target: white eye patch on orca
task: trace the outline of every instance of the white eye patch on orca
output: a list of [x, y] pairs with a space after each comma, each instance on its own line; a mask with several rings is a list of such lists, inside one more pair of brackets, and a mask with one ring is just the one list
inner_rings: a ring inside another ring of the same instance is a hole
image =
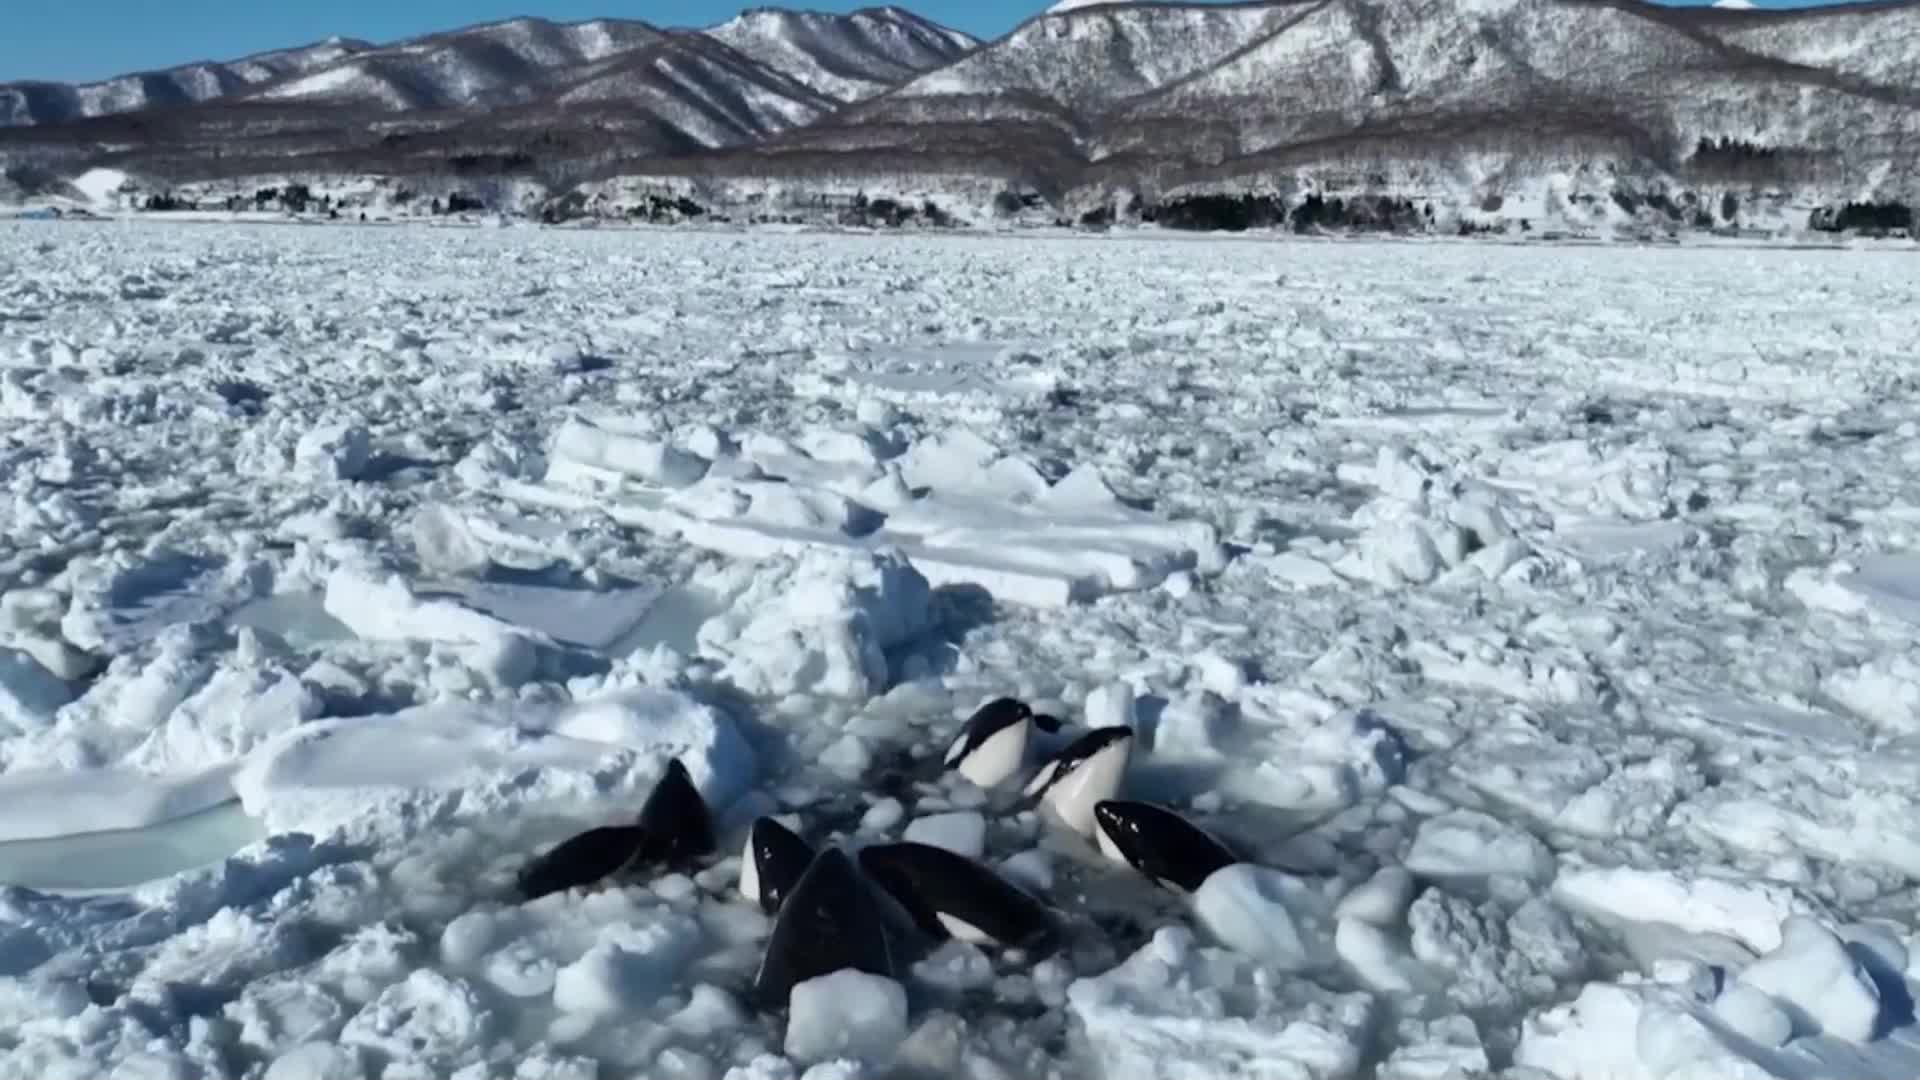
[[1042, 812], [1064, 826], [1086, 837], [1094, 834], [1093, 810], [1095, 805], [1118, 795], [1130, 760], [1134, 740], [1132, 730], [1122, 725], [1091, 731], [1068, 747], [1042, 770], [1027, 787], [1028, 796], [1038, 795]]
[[1035, 713], [1024, 703], [1012, 698], [999, 698], [981, 707], [967, 720], [948, 748], [944, 761], [946, 768], [956, 769], [971, 782], [982, 788], [993, 788], [1013, 777], [1024, 765], [1033, 728], [1037, 726], [1045, 730], [1057, 730], [1058, 720]]
[[1070, 744], [1046, 763], [1025, 787], [1024, 792], [1028, 797], [1040, 795], [1104, 752], [1110, 753], [1118, 749], [1130, 754], [1130, 748], [1134, 733], [1130, 727], [1112, 726], [1092, 730]]

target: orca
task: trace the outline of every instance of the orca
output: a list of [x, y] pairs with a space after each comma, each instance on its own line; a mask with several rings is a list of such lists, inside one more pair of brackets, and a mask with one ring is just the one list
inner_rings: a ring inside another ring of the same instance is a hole
[[1116, 797], [1130, 759], [1134, 738], [1134, 730], [1125, 726], [1110, 726], [1092, 730], [1071, 744], [1039, 770], [1024, 789], [1025, 796], [1039, 799], [1042, 809], [1073, 831], [1091, 837], [1094, 832], [1093, 808], [1097, 803]]
[[1055, 930], [1054, 916], [1044, 904], [982, 863], [942, 848], [911, 841], [865, 846], [858, 855], [860, 868], [898, 902], [920, 929], [937, 942], [953, 938], [979, 945], [993, 943], [1022, 949], [1043, 945]]
[[983, 705], [971, 715], [950, 745], [944, 759], [944, 768], [953, 769], [981, 788], [992, 789], [1016, 774], [1024, 763], [1033, 727], [1051, 733], [1059, 730], [1060, 720], [1044, 714], [1037, 714], [1025, 703], [1010, 697], [1003, 697]]
[[646, 835], [635, 863], [642, 866], [661, 865], [672, 868], [683, 868], [718, 850], [709, 809], [682, 762], [677, 758], [670, 760], [662, 777], [649, 795], [636, 821]]
[[1241, 861], [1220, 841], [1171, 810], [1155, 804], [1134, 801], [1106, 800], [1095, 805], [1098, 847], [1113, 861], [1127, 865], [1164, 887], [1172, 887], [1189, 893], [1196, 892], [1210, 875], [1220, 869]]
[[847, 968], [889, 978], [898, 978], [899, 971], [878, 898], [844, 850], [833, 846], [818, 853], [780, 908], [750, 993], [764, 1010], [785, 1009], [794, 985]]
[[645, 842], [646, 831], [638, 825], [615, 825], [592, 829], [569, 838], [535, 859], [519, 873], [518, 887], [523, 899], [530, 901], [549, 894], [588, 885], [614, 874], [632, 863]]
[[564, 890], [585, 886], [630, 869], [659, 866], [676, 869], [687, 868], [716, 849], [709, 810], [681, 761], [673, 759], [647, 798], [635, 824], [597, 827], [570, 838], [531, 862], [519, 875], [519, 890], [526, 901]]
[[779, 821], [771, 817], [760, 817], [751, 826], [744, 850], [739, 882], [740, 893], [749, 901], [757, 903], [766, 915], [774, 915], [814, 860], [816, 854], [808, 844]]

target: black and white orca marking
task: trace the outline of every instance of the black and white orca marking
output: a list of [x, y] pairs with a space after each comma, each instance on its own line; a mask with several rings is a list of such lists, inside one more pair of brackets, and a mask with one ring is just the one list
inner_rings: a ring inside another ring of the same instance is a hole
[[1056, 928], [1049, 908], [981, 863], [939, 847], [909, 841], [868, 846], [859, 852], [859, 867], [892, 896], [913, 919], [916, 925], [937, 942], [953, 938], [977, 945], [994, 944], [1029, 949], [1043, 944]]
[[1070, 745], [1040, 769], [1023, 791], [1027, 797], [1039, 797], [1041, 808], [1070, 829], [1084, 836], [1092, 836], [1095, 829], [1093, 812], [1095, 804], [1116, 797], [1129, 762], [1134, 741], [1134, 730], [1125, 726], [1111, 726], [1092, 730]]
[[774, 916], [814, 860], [815, 854], [812, 848], [794, 832], [773, 817], [761, 817], [752, 824], [745, 847], [739, 882], [740, 893], [749, 901], [757, 903], [765, 914]]
[[518, 889], [523, 898], [529, 901], [554, 893], [591, 884], [616, 873], [634, 861], [646, 838], [645, 830], [637, 825], [617, 825], [591, 829], [566, 840], [532, 861], [518, 876]]
[[984, 705], [967, 720], [947, 751], [944, 762], [946, 768], [957, 770], [978, 787], [991, 789], [1016, 774], [1024, 763], [1033, 727], [1050, 733], [1058, 730], [1061, 724], [1055, 717], [1035, 713], [1026, 703], [1004, 696]]
[[782, 905], [751, 991], [754, 999], [765, 1009], [785, 1009], [794, 985], [847, 968], [895, 979], [899, 973], [878, 900], [845, 851], [833, 846], [819, 853]]
[[1189, 893], [1196, 892], [1213, 872], [1241, 861], [1217, 839], [1170, 810], [1154, 804], [1132, 801], [1106, 800], [1094, 807], [1098, 847], [1112, 860], [1129, 866], [1164, 887], [1173, 887]]
[[519, 890], [526, 900], [590, 884], [629, 869], [658, 865], [680, 869], [716, 850], [708, 808], [681, 761], [674, 758], [650, 794], [635, 824], [598, 827], [574, 836], [531, 862], [519, 875]]

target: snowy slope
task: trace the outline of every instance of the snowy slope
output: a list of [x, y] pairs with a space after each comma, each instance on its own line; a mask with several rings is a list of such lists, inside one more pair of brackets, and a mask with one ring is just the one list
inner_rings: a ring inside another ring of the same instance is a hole
[[1872, 86], [1906, 91], [1910, 101], [1920, 83], [1920, 6], [1844, 7], [1833, 10], [1814, 9], [1804, 18], [1782, 19], [1778, 13], [1756, 12], [1715, 25], [1712, 32], [1723, 41], [1759, 55], [1840, 73]]
[[759, 62], [843, 103], [861, 100], [893, 88], [926, 71], [943, 66], [978, 44], [971, 36], [933, 24], [903, 9], [890, 7], [855, 12], [844, 16], [816, 12], [769, 9], [752, 10], [706, 31], [708, 35], [736, 49]]
[[256, 92], [267, 99], [322, 101], [329, 104], [372, 103], [391, 110], [461, 107], [523, 103], [539, 94], [543, 86], [575, 69], [660, 40], [661, 32], [644, 23], [602, 21], [565, 25], [538, 19], [519, 19], [430, 37], [369, 51]]
[[1795, 156], [1773, 179], [1788, 188], [1823, 178], [1822, 198], [1902, 197], [1920, 183], [1920, 77], [1914, 69], [1913, 4], [1799, 15], [1664, 10], [1637, 4], [1523, 0], [1327, 0], [1315, 3], [1218, 6], [1166, 4], [1098, 5], [1042, 15], [1010, 35], [843, 116], [830, 128], [781, 139], [794, 146], [893, 151], [902, 170], [930, 149], [959, 142], [1033, 146], [1058, 138], [1089, 166], [1087, 182], [1163, 188], [1191, 182], [1280, 186], [1427, 167], [1471, 188], [1491, 172], [1543, 179], [1542, 155], [1646, 179], [1683, 173], [1701, 142], [1742, 142]]
[[228, 62], [192, 64], [157, 72], [134, 74], [87, 84], [18, 83], [0, 84], [0, 125], [43, 124], [136, 111], [163, 106], [205, 102], [241, 92], [264, 83], [332, 65], [372, 46], [362, 42], [336, 38], [305, 47], [266, 53]]
[[1790, 93], [1778, 91], [1783, 73], [1764, 71], [1689, 28], [1621, 6], [1525, 0], [1464, 4], [1451, 0], [1417, 0], [1392, 4], [1332, 0], [1236, 52], [1232, 57], [1110, 117], [1107, 138], [1132, 149], [1165, 151], [1165, 125], [1154, 125], [1143, 138], [1129, 138], [1131, 125], [1150, 118], [1209, 115], [1208, 135], [1230, 129], [1242, 154], [1340, 136], [1362, 129], [1445, 117], [1455, 128], [1476, 122], [1494, 133], [1510, 114], [1531, 114], [1531, 124], [1586, 125], [1590, 133], [1622, 132], [1680, 158], [1701, 139], [1736, 137], [1771, 145], [1830, 145], [1837, 131], [1900, 130], [1907, 126], [1906, 110], [1814, 80], [1796, 79]]
[[1037, 19], [958, 62], [906, 84], [893, 97], [904, 99], [949, 96], [1037, 94], [1077, 109], [1093, 111], [1211, 67], [1293, 13], [1293, 6], [1144, 6], [1104, 7]]
[[633, 50], [574, 73], [575, 77], [555, 90], [553, 100], [562, 110], [581, 105], [616, 105], [652, 116], [703, 147], [721, 147], [753, 142], [772, 134], [805, 125], [837, 109], [839, 102], [750, 59], [726, 45], [700, 35], [674, 34], [647, 48]]

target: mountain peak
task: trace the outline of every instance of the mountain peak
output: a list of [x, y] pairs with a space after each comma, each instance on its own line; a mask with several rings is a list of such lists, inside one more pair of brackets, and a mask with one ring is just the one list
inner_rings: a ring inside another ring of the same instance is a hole
[[1087, 8], [1106, 6], [1124, 6], [1129, 0], [1056, 0], [1058, 1], [1046, 9], [1042, 14], [1049, 15], [1063, 14]]

